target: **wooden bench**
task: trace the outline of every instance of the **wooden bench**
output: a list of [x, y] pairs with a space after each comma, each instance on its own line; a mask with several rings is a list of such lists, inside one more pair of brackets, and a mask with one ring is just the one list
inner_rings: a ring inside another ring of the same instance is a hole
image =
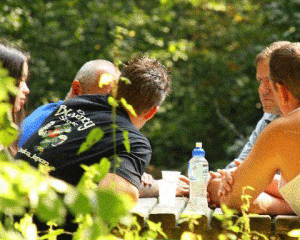
[[[207, 239], [211, 240], [218, 239], [218, 235], [224, 232], [224, 226], [222, 226], [222, 222], [218, 219], [217, 215], [225, 216], [220, 208], [214, 210], [208, 209], [204, 210], [200, 209], [196, 211], [192, 210], [189, 205], [188, 199], [184, 197], [177, 197], [175, 206], [173, 207], [158, 205], [158, 198], [140, 198], [138, 203], [132, 210], [133, 215], [136, 216], [139, 223], [145, 229], [147, 228], [146, 219], [156, 223], [160, 222], [163, 230], [167, 235], [169, 239], [179, 239], [183, 232], [192, 230], [190, 225], [187, 220], [192, 218], [195, 223], [193, 226], [193, 232], [201, 235], [203, 240]], [[249, 221], [251, 231], [256, 231], [264, 235], [269, 239], [298, 239], [296, 238], [292, 238], [287, 235], [288, 232], [294, 229], [300, 229], [300, 217], [280, 215], [276, 216], [262, 215], [257, 215], [249, 214], [250, 223]], [[241, 216], [234, 215], [232, 219], [233, 222], [237, 221]], [[262, 236], [257, 239], [264, 239]]]

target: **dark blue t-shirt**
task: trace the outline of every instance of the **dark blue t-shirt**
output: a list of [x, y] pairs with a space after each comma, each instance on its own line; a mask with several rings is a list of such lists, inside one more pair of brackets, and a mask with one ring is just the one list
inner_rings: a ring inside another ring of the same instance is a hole
[[[81, 95], [73, 98], [64, 102], [49, 116], [46, 119], [40, 127], [18, 150], [16, 157], [18, 159], [24, 159], [34, 166], [38, 166], [39, 163], [56, 167], [51, 175], [70, 183], [76, 185], [84, 171], [79, 164], [91, 165], [89, 164], [97, 163], [104, 157], [108, 158], [112, 161], [114, 150], [112, 132], [112, 111], [111, 107], [108, 103], [108, 96], [96, 95]], [[133, 126], [127, 113], [123, 108], [118, 108], [116, 116], [116, 123], [118, 127], [116, 137], [117, 155], [123, 160], [115, 172], [139, 188], [141, 181], [141, 177], [150, 161], [152, 152], [150, 144], [146, 138], [138, 129]], [[77, 154], [79, 148], [86, 138], [89, 132], [96, 127], [100, 127], [104, 131], [104, 135], [102, 139], [96, 143], [88, 150], [80, 154]], [[124, 139], [122, 130], [128, 131], [130, 146], [130, 153], [127, 152], [123, 142]], [[114, 170], [112, 165], [111, 172]]]

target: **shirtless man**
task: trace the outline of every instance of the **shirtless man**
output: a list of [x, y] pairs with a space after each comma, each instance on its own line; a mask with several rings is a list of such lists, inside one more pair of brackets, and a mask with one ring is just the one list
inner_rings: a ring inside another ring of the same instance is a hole
[[[273, 94], [283, 116], [271, 123], [261, 134], [248, 157], [242, 162], [234, 172], [230, 181], [231, 175], [225, 174], [222, 178], [219, 194], [221, 202], [232, 208], [240, 209], [242, 203], [241, 196], [243, 187], [250, 186], [254, 189], [246, 192], [252, 196], [251, 200], [251, 212], [267, 214], [296, 214], [300, 216], [300, 206], [299, 202], [300, 190], [300, 159], [299, 161], [300, 147], [299, 139], [300, 131], [300, 74], [300, 43], [289, 43], [273, 51], [270, 57], [270, 80]], [[280, 171], [281, 179], [278, 188], [274, 188], [274, 196], [276, 193], [278, 201], [274, 202], [273, 199], [261, 197], [263, 193], [269, 187], [278, 171]], [[229, 182], [231, 186], [230, 191], [225, 187]], [[282, 204], [278, 204], [281, 199]]]

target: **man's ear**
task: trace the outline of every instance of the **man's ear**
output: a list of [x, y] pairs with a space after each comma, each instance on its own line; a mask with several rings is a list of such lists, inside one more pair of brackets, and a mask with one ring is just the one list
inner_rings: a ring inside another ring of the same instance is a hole
[[159, 106], [156, 106], [151, 109], [146, 113], [145, 113], [144, 117], [147, 121], [151, 119], [158, 111], [159, 110]]
[[71, 96], [72, 97], [76, 97], [74, 96], [82, 95], [83, 93], [82, 86], [80, 82], [81, 81], [76, 80], [75, 79], [72, 83], [71, 89], [72, 87]]

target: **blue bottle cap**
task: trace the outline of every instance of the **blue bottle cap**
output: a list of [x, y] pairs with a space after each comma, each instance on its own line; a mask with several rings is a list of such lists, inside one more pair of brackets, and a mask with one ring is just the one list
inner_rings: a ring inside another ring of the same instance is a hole
[[198, 142], [197, 141], [196, 146], [192, 152], [192, 155], [195, 156], [205, 156], [205, 152], [203, 148], [202, 147], [202, 142]]

